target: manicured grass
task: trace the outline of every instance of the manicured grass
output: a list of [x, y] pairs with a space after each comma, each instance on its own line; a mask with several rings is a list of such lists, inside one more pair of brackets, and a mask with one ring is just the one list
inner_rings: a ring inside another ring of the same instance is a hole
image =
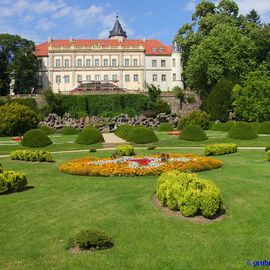
[[[226, 163], [223, 168], [202, 173], [199, 175], [217, 183], [222, 192], [228, 213], [224, 221], [208, 225], [201, 225], [167, 216], [153, 206], [151, 198], [156, 187], [157, 177], [124, 177], [94, 178], [64, 174], [57, 170], [58, 163], [84, 156], [87, 153], [61, 154], [54, 154], [57, 163], [47, 164], [29, 163], [0, 159], [6, 169], [22, 170], [28, 174], [29, 185], [34, 187], [24, 192], [0, 196], [0, 261], [1, 269], [40, 270], [46, 269], [69, 270], [89, 269], [94, 270], [159, 269], [208, 270], [247, 269], [246, 260], [269, 260], [270, 238], [269, 232], [270, 218], [268, 209], [270, 203], [269, 166], [264, 151], [252, 151], [241, 151], [235, 154], [219, 157]], [[91, 253], [71, 254], [64, 249], [67, 239], [78, 231], [90, 227], [98, 227], [105, 230], [113, 237], [115, 245], [112, 249]], [[110, 156], [112, 152], [98, 152], [90, 154], [101, 156]], [[196, 150], [190, 152], [202, 154], [202, 151]]]
[[[49, 151], [62, 151], [75, 150], [79, 150], [93, 148], [102, 148], [102, 144], [101, 143], [90, 145], [92, 146], [82, 145], [74, 143], [75, 139], [77, 135], [68, 135], [54, 134], [56, 135], [52, 135], [48, 136], [52, 139], [53, 143], [53, 144], [50, 145], [42, 148], [34, 148], [37, 149], [43, 149]], [[30, 149], [28, 148], [23, 146], [16, 142], [12, 142], [10, 137], [4, 137], [0, 138], [0, 155], [9, 154], [11, 150], [12, 151], [19, 149]]]

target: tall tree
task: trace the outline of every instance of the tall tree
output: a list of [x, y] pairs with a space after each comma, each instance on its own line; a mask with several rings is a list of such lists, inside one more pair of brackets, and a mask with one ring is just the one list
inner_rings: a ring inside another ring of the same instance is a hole
[[37, 58], [34, 54], [35, 48], [34, 42], [26, 39], [24, 39], [17, 35], [4, 34], [0, 34], [0, 95], [7, 95], [9, 91], [11, 79], [14, 79], [15, 83], [15, 87], [14, 89], [16, 93], [24, 93], [31, 92], [32, 87], [36, 87], [37, 83], [38, 62]]

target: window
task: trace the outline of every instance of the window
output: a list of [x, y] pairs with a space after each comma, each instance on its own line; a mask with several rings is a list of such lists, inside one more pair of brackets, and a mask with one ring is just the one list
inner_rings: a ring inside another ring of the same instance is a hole
[[82, 75], [77, 75], [77, 81], [82, 81]]
[[160, 48], [160, 52], [164, 52], [164, 48]]
[[166, 75], [164, 74], [162, 74], [161, 79], [161, 81], [166, 81]]
[[176, 61], [177, 60], [173, 59], [173, 67], [177, 66], [176, 65]]
[[91, 75], [86, 75], [86, 81], [89, 82], [91, 81]]
[[109, 63], [108, 59], [104, 59], [104, 67], [108, 67], [108, 61]]
[[64, 77], [64, 81], [65, 83], [69, 83], [70, 79], [69, 75], [65, 75]]
[[152, 67], [156, 67], [157, 65], [157, 60], [152, 60]]
[[56, 59], [55, 64], [56, 67], [60, 67], [60, 59]]
[[180, 61], [180, 65], [183, 66], [183, 59], [181, 57]]
[[64, 62], [64, 67], [69, 67], [69, 59], [65, 59]]
[[117, 65], [116, 59], [112, 59], [112, 66], [114, 67], [118, 66]]
[[95, 67], [99, 67], [99, 59], [95, 59]]
[[152, 77], [152, 81], [155, 82], [157, 81], [157, 74], [153, 74]]
[[58, 75], [56, 77], [56, 83], [61, 83], [61, 77], [62, 76]]
[[38, 62], [39, 68], [42, 68], [43, 64], [42, 63], [42, 59], [39, 59]]
[[174, 72], [173, 77], [173, 81], [176, 81], [176, 74]]
[[109, 76], [108, 75], [104, 75], [104, 81], [108, 81], [109, 80]]
[[133, 59], [133, 66], [137, 67], [138, 65], [138, 59]]
[[95, 81], [100, 81], [100, 75], [95, 75]]
[[125, 76], [125, 82], [129, 82], [130, 80], [130, 76], [131, 75], [127, 74]]
[[38, 85], [42, 86], [41, 85], [43, 84], [42, 80], [42, 76], [38, 76]]
[[139, 78], [138, 80], [138, 74], [134, 74], [133, 78], [134, 82], [138, 82]]
[[82, 59], [77, 59], [77, 67], [82, 67]]
[[112, 75], [112, 79], [113, 81], [117, 81], [118, 79], [117, 80], [117, 75]]
[[86, 67], [90, 67], [91, 64], [90, 59], [86, 59]]
[[129, 59], [125, 59], [124, 62], [124, 64], [126, 67], [129, 66]]
[[152, 52], [157, 52], [159, 50], [156, 48], [152, 48]]
[[166, 60], [161, 60], [161, 67], [165, 67], [166, 65]]

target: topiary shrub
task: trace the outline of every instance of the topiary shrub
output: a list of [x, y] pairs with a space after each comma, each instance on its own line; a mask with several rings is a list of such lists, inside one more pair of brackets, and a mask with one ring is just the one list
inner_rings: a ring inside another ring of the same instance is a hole
[[75, 127], [66, 126], [62, 128], [61, 133], [63, 135], [75, 135], [79, 133], [78, 129], [74, 128]]
[[265, 121], [267, 122], [263, 122], [260, 126], [258, 130], [258, 134], [270, 134], [270, 121]]
[[23, 134], [27, 131], [29, 130], [37, 127], [39, 121], [37, 116], [36, 113], [29, 108], [25, 106], [17, 104], [18, 103], [13, 103], [11, 104], [7, 104], [0, 107], [0, 114], [1, 118], [0, 125], [0, 136], [15, 136]]
[[127, 141], [132, 142], [138, 144], [143, 144], [150, 143], [158, 141], [158, 139], [154, 131], [149, 128], [143, 127], [136, 127], [136, 126], [132, 128], [128, 134], [128, 135], [126, 139]]
[[206, 146], [204, 150], [204, 154], [207, 156], [212, 156], [210, 155], [216, 156], [229, 154], [237, 152], [237, 145], [235, 144], [229, 144], [226, 143], [222, 144], [214, 144]]
[[210, 218], [221, 212], [223, 209], [223, 202], [219, 188], [212, 182], [207, 180], [201, 179], [195, 174], [184, 173], [179, 171], [171, 171], [164, 173], [159, 177], [157, 187], [157, 196], [163, 205], [168, 207], [169, 209], [179, 211], [185, 216], [190, 216], [201, 215], [207, 218]]
[[123, 139], [126, 139], [128, 135], [128, 134], [133, 127], [131, 125], [125, 124], [123, 125], [122, 125], [118, 127], [117, 128], [115, 131], [115, 135]]
[[1, 173], [0, 174], [0, 193], [4, 193], [8, 192], [17, 191], [17, 192], [23, 190], [24, 188], [27, 184], [27, 179], [25, 174], [23, 173], [19, 173], [12, 171], [5, 171]]
[[209, 115], [205, 112], [198, 110], [199, 111], [194, 111], [190, 114], [186, 116], [180, 118], [178, 125], [178, 129], [181, 130], [185, 127], [191, 125], [197, 125], [206, 130], [208, 129], [209, 125], [210, 115]]
[[172, 131], [173, 129], [172, 125], [171, 124], [166, 122], [167, 123], [161, 123], [157, 129], [157, 131], [161, 132], [165, 132]]
[[220, 131], [224, 132], [228, 132], [235, 123], [234, 121], [229, 121], [225, 123], [223, 123], [220, 127]]
[[95, 229], [89, 230], [83, 230], [81, 231], [73, 237], [68, 240], [67, 248], [69, 249], [74, 248], [79, 248], [83, 250], [99, 250], [109, 248], [113, 246], [113, 242], [112, 240], [104, 231]]
[[270, 161], [270, 150], [268, 151], [267, 152], [267, 160]]
[[45, 134], [50, 135], [51, 135], [55, 133], [55, 130], [52, 128], [47, 126], [43, 126], [38, 129], [42, 130]]
[[115, 155], [116, 154], [118, 156], [131, 156], [135, 155], [134, 147], [130, 145], [120, 145], [116, 147]]
[[256, 133], [258, 133], [258, 131], [261, 125], [261, 123], [257, 122], [253, 122], [249, 123], [249, 124]]
[[235, 139], [246, 140], [256, 139], [257, 138], [257, 134], [255, 132], [249, 124], [245, 122], [238, 122], [233, 125], [228, 134], [228, 137]]
[[89, 145], [104, 141], [104, 139], [101, 133], [98, 128], [94, 127], [85, 127], [78, 135], [75, 141], [78, 144]]
[[1, 162], [0, 164], [0, 173], [4, 172], [3, 171], [3, 168]]
[[52, 162], [53, 160], [52, 155], [50, 152], [42, 150], [43, 151], [35, 150], [37, 151], [29, 150], [17, 150], [10, 153], [10, 155], [12, 160], [18, 160], [36, 162], [36, 161], [41, 162]]
[[199, 126], [193, 125], [191, 125], [184, 128], [179, 136], [180, 138], [181, 139], [189, 141], [203, 141], [208, 139], [208, 138], [206, 134], [203, 129]]
[[33, 129], [31, 130], [30, 130], [25, 133], [21, 142], [22, 145], [26, 147], [36, 148], [40, 147], [44, 147], [48, 145], [52, 144], [52, 142], [51, 140], [42, 130], [38, 129]]
[[268, 152], [270, 150], [270, 146], [268, 146], [265, 148], [265, 152]]
[[215, 123], [212, 125], [212, 126], [211, 130], [214, 131], [221, 131], [221, 127], [223, 126], [223, 123], [219, 122]]

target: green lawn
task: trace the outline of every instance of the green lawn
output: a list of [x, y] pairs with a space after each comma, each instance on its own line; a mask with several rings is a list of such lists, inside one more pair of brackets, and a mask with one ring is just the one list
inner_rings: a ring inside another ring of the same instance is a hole
[[[57, 165], [62, 162], [83, 156], [87, 153], [63, 154], [54, 154], [57, 163], [47, 164], [40, 164], [12, 161], [7, 158], [0, 159], [5, 168], [24, 171], [28, 174], [29, 185], [34, 187], [24, 192], [0, 196], [0, 261], [1, 269], [45, 270], [52, 269], [72, 270], [83, 269], [118, 270], [137, 269], [154, 270], [161, 269], [206, 270], [251, 269], [253, 266], [246, 266], [246, 260], [269, 260], [270, 240], [269, 228], [270, 224], [269, 206], [270, 202], [270, 194], [269, 176], [270, 162], [267, 162], [264, 151], [252, 150], [254, 151], [241, 151], [235, 154], [221, 157], [225, 164], [223, 168], [202, 173], [200, 175], [217, 183], [222, 191], [228, 214], [224, 221], [208, 225], [199, 225], [173, 217], [166, 216], [153, 206], [151, 198], [156, 186], [157, 177], [126, 177], [94, 178], [64, 174], [57, 170]], [[111, 249], [93, 253], [71, 254], [64, 249], [67, 239], [79, 230], [90, 227], [99, 227], [107, 231], [114, 239], [116, 245]], [[110, 156], [111, 152], [96, 152], [97, 155]], [[192, 153], [203, 153], [195, 149]]]

